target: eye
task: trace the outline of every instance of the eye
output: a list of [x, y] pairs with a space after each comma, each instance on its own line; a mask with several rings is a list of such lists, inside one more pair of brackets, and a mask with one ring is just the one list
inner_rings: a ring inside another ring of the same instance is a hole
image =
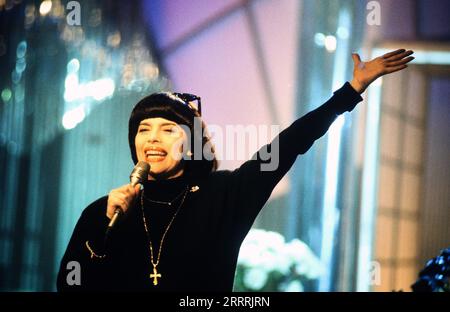
[[165, 128], [163, 131], [167, 133], [177, 133], [178, 131], [179, 130], [175, 127], [171, 127], [169, 128]]
[[150, 130], [147, 128], [141, 128], [137, 131], [140, 132], [145, 132]]

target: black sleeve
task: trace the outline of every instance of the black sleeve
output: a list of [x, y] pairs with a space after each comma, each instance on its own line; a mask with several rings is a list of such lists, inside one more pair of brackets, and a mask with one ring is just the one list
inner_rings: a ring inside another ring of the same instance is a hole
[[[245, 227], [251, 226], [255, 218], [270, 196], [276, 185], [292, 166], [298, 155], [306, 153], [316, 140], [324, 135], [337, 116], [347, 111], [351, 111], [362, 98], [347, 81], [329, 100], [319, 107], [293, 122], [289, 127], [284, 130], [269, 144], [264, 146], [249, 160], [232, 172], [232, 185], [235, 201], [234, 207], [237, 209], [235, 218], [238, 223]], [[244, 233], [248, 229], [243, 229]]]
[[[105, 282], [107, 258], [91, 258], [91, 253], [86, 246], [86, 242], [89, 242], [89, 246], [99, 255], [104, 255], [104, 245], [105, 233], [109, 220], [105, 214], [106, 209], [107, 197], [102, 197], [88, 206], [83, 212], [77, 223], [61, 262], [57, 278], [57, 291], [78, 291], [102, 289]], [[79, 267], [80, 285], [77, 285], [75, 275]]]

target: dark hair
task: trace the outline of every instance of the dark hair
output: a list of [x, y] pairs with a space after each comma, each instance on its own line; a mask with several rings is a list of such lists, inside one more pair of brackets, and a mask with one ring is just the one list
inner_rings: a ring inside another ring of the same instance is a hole
[[[135, 137], [137, 133], [140, 122], [145, 119], [155, 117], [161, 117], [175, 122], [180, 125], [184, 125], [189, 127], [191, 135], [190, 141], [191, 143], [191, 151], [193, 155], [197, 155], [194, 149], [196, 145], [194, 142], [202, 142], [201, 159], [182, 159], [184, 162], [184, 175], [191, 177], [199, 177], [204, 176], [218, 169], [218, 162], [215, 155], [215, 151], [210, 138], [207, 132], [206, 125], [203, 121], [198, 113], [187, 106], [185, 102], [171, 92], [163, 92], [161, 93], [154, 93], [142, 99], [136, 104], [131, 113], [129, 121], [129, 128], [128, 137], [131, 154], [134, 164], [138, 162], [135, 147]], [[205, 145], [213, 155], [212, 159], [205, 159], [203, 152]], [[194, 128], [194, 118], [200, 118], [201, 122], [201, 132]]]

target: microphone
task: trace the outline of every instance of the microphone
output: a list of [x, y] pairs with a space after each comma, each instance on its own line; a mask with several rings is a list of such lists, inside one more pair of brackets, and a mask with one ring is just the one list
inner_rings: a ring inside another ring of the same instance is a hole
[[[142, 184], [144, 182], [143, 181], [147, 180], [149, 172], [150, 172], [150, 166], [147, 162], [143, 161], [140, 161], [134, 168], [131, 173], [130, 176], [130, 185], [134, 187], [138, 184]], [[115, 210], [114, 214], [108, 226], [107, 232], [110, 232], [112, 228], [113, 228], [117, 221], [123, 213], [122, 209], [118, 206]]]

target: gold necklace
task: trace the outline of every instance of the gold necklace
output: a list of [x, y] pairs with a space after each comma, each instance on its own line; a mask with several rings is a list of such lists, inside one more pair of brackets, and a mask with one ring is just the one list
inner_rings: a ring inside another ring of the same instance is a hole
[[145, 200], [147, 200], [147, 201], [159, 204], [164, 204], [169, 206], [173, 206], [172, 205], [186, 190], [184, 190], [178, 194], [175, 198], [168, 202], [164, 201], [153, 200], [149, 198], [144, 195]]
[[144, 190], [142, 191], [141, 196], [141, 206], [144, 226], [147, 237], [149, 243], [150, 255], [150, 260], [153, 267], [153, 273], [149, 274], [150, 279], [153, 279], [153, 285], [157, 286], [158, 282], [158, 278], [161, 278], [162, 276], [157, 270], [157, 266], [159, 265], [162, 248], [163, 243], [166, 235], [170, 227], [173, 222], [186, 198], [189, 189], [187, 186], [184, 192], [184, 195], [177, 209], [168, 225], [165, 230], [162, 236], [160, 243], [156, 262], [154, 261], [153, 248], [150, 236], [147, 225], [147, 222], [145, 217], [143, 200], [144, 196]]

